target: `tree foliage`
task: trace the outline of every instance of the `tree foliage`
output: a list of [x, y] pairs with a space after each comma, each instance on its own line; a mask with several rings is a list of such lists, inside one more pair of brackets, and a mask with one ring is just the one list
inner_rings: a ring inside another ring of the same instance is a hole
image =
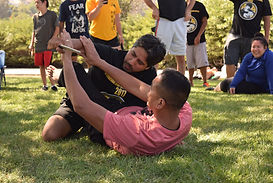
[[[31, 16], [37, 11], [33, 3], [26, 5], [22, 5], [17, 7], [13, 7], [13, 13], [9, 19], [0, 19], [0, 49], [5, 50], [7, 54], [6, 61], [6, 65], [9, 67], [33, 67], [33, 59], [29, 55], [27, 48], [29, 44], [33, 27]], [[206, 30], [207, 46], [209, 62], [215, 64], [222, 63], [223, 51], [226, 38], [231, 26], [233, 15], [233, 5], [231, 1], [215, 0], [201, 0], [205, 5], [210, 16]], [[155, 21], [151, 15], [151, 10], [145, 5], [143, 1], [119, 0], [122, 11], [122, 27], [125, 40], [125, 48], [129, 48], [132, 46], [136, 39], [145, 34], [152, 33], [151, 28], [155, 25]], [[62, 1], [58, 0], [50, 0], [50, 5], [49, 9], [54, 11], [59, 15], [59, 7]], [[171, 66], [176, 66], [174, 57], [169, 56], [158, 66], [162, 67]], [[6, 7], [6, 0], [0, 0], [3, 4], [0, 8], [0, 15], [4, 14], [1, 10], [5, 11], [12, 7]], [[271, 25], [270, 37], [273, 38], [273, 25]], [[273, 44], [271, 40], [268, 48], [272, 48]], [[273, 0], [269, 0], [272, 6]], [[59, 60], [58, 56], [53, 60]], [[270, 20], [273, 20], [272, 16]]]

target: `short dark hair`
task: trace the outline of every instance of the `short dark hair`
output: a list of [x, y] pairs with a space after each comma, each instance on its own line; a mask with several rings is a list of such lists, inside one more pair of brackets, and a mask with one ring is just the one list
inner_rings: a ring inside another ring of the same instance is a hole
[[142, 36], [134, 43], [133, 47], [142, 47], [146, 51], [148, 55], [147, 58], [147, 63], [148, 67], [155, 65], [161, 61], [162, 61], [165, 56], [166, 52], [165, 44], [163, 43], [156, 37], [151, 34], [147, 34]]
[[265, 45], [263, 46], [268, 48], [268, 43], [263, 34], [258, 32], [258, 33], [255, 34], [253, 40], [252, 38], [252, 42], [251, 42], [252, 44], [254, 40], [255, 41], [256, 40], [261, 42], [261, 44]]
[[165, 102], [170, 106], [176, 109], [181, 109], [187, 100], [189, 96], [191, 88], [191, 86], [189, 80], [182, 74], [176, 70], [172, 69], [169, 68], [169, 69], [162, 70], [164, 71], [159, 75], [161, 76], [161, 80], [157, 88], [158, 94], [159, 92], [160, 97], [164, 98]]
[[46, 1], [47, 2], [46, 6], [48, 9], [49, 5], [49, 1], [47, 0], [41, 0], [41, 2], [45, 2]]

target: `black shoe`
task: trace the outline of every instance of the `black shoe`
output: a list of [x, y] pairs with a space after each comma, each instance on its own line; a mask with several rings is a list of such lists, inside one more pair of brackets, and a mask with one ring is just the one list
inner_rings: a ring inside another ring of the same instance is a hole
[[51, 89], [54, 91], [58, 91], [57, 87], [54, 85], [50, 87], [52, 88]]
[[47, 91], [48, 90], [48, 86], [43, 86], [42, 89], [43, 91]]
[[204, 90], [209, 90], [210, 91], [214, 90], [214, 87], [209, 87]]

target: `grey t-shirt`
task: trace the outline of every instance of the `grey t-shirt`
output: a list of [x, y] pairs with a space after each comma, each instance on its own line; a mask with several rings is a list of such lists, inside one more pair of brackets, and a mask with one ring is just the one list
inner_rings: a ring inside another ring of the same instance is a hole
[[55, 12], [53, 11], [47, 10], [47, 11], [44, 15], [40, 16], [39, 15], [38, 13], [35, 14], [33, 18], [34, 27], [35, 41], [34, 39], [35, 47], [35, 51], [36, 53], [46, 51], [47, 49], [47, 44], [53, 35], [55, 31], [55, 29], [59, 24], [57, 16]]

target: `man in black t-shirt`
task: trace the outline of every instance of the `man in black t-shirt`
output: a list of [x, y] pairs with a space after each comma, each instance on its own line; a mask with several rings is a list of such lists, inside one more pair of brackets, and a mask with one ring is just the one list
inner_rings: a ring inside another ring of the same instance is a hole
[[[159, 39], [152, 35], [147, 34], [138, 39], [129, 51], [125, 51], [114, 49], [106, 45], [99, 44], [95, 44], [96, 50], [101, 58], [110, 64], [130, 74], [148, 84], [151, 84], [152, 80], [156, 77], [156, 71], [153, 66], [162, 60], [166, 54], [165, 46]], [[146, 103], [128, 92], [116, 82], [106, 73], [97, 67], [91, 67], [87, 74], [81, 64], [74, 62], [73, 65], [79, 81], [86, 92], [94, 101], [109, 110], [113, 112], [125, 106], [146, 106]], [[54, 115], [49, 118], [43, 129], [42, 136], [45, 141], [51, 141], [65, 137], [70, 134], [78, 131], [82, 127], [89, 127], [91, 140], [103, 144], [105, 144], [101, 133], [99, 133], [93, 128], [80, 116], [73, 110], [73, 105], [68, 96], [62, 100], [60, 108], [56, 111]], [[80, 49], [81, 45], [80, 40], [74, 40], [74, 48]], [[63, 78], [63, 74], [61, 72], [59, 80], [59, 84], [64, 86], [65, 83]], [[89, 83], [93, 83], [92, 87]]]
[[[86, 0], [66, 0], [60, 5], [59, 12], [59, 22], [60, 32], [62, 32], [65, 26], [66, 31], [70, 33], [71, 38], [78, 39], [79, 39], [80, 36], [84, 36], [89, 37], [88, 24], [88, 19], [86, 14], [85, 13], [85, 6]], [[76, 53], [72, 53], [72, 60], [75, 61], [77, 60], [77, 55]]]
[[242, 60], [246, 53], [250, 52], [251, 44], [251, 40], [254, 36], [255, 33], [260, 32], [261, 28], [260, 23], [263, 18], [264, 23], [264, 27], [265, 35], [266, 40], [269, 41], [270, 21], [270, 17], [272, 14], [269, 2], [268, 0], [231, 0], [234, 4], [234, 14], [232, 26], [229, 34], [227, 38], [225, 47], [224, 52], [224, 59], [226, 66], [227, 79], [234, 76], [239, 59]]
[[203, 86], [208, 88], [209, 84], [207, 82], [207, 66], [209, 66], [206, 46], [205, 31], [205, 29], [207, 25], [207, 20], [209, 16], [204, 5], [200, 2], [196, 1], [191, 11], [192, 17], [188, 23], [187, 28], [187, 48], [186, 53], [187, 61], [187, 65], [189, 72], [189, 80], [191, 84], [192, 87], [193, 85], [193, 77], [194, 71], [196, 68], [200, 69], [202, 76], [203, 82]]

